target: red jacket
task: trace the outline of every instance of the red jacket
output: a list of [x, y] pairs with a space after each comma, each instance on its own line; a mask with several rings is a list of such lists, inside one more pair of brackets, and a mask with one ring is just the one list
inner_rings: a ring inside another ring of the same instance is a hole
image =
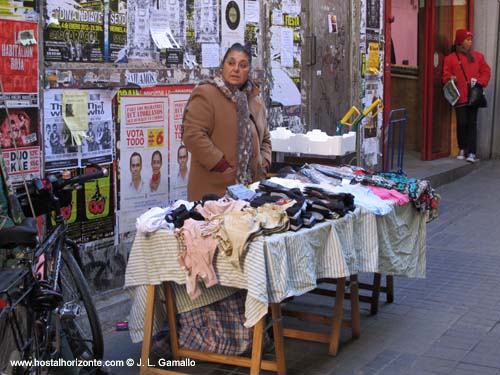
[[[479, 84], [483, 87], [486, 87], [489, 81], [491, 74], [491, 70], [489, 66], [486, 62], [483, 54], [476, 51], [471, 51], [471, 53], [474, 58], [474, 62], [469, 62], [467, 56], [461, 52], [456, 53], [454, 52], [445, 57], [444, 63], [442, 80], [443, 84], [450, 80], [451, 76], [456, 76], [456, 81], [455, 82], [461, 96], [455, 106], [465, 104], [468, 102], [468, 90], [467, 83], [473, 78], [477, 79], [477, 84]], [[459, 63], [459, 58], [467, 76], [468, 81], [467, 82]]]

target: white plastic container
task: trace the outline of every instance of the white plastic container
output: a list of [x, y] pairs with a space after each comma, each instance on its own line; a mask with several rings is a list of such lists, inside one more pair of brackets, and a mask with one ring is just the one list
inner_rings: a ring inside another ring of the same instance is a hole
[[274, 130], [270, 131], [272, 147], [273, 151], [280, 152], [295, 152], [295, 146], [296, 140], [295, 142], [296, 135], [286, 128], [282, 127], [279, 127]]
[[342, 155], [343, 155], [350, 152], [355, 152], [356, 148], [356, 132], [348, 132], [350, 133], [343, 134], [342, 137]]

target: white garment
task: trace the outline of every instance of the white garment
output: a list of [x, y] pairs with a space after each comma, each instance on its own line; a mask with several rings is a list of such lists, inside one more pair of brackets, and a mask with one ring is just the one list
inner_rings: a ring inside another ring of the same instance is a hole
[[160, 229], [174, 229], [173, 223], [166, 223], [165, 216], [172, 211], [174, 211], [172, 207], [163, 208], [159, 207], [153, 207], [144, 213], [136, 219], [136, 228], [138, 232], [147, 233], [151, 233], [156, 231]]

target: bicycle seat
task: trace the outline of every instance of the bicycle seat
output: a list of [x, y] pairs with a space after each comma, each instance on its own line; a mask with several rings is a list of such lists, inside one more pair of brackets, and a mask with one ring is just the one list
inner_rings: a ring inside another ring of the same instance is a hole
[[21, 224], [11, 227], [0, 230], [0, 248], [12, 248], [18, 246], [28, 246], [33, 247], [37, 245], [37, 223], [36, 218], [25, 218]]

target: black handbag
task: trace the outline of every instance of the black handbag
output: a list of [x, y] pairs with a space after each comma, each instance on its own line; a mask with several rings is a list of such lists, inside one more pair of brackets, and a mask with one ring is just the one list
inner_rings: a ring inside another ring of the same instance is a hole
[[468, 78], [463, 67], [462, 63], [458, 54], [457, 55], [458, 61], [463, 73], [467, 83], [468, 89], [468, 106], [473, 107], [479, 108], [483, 108], [487, 107], [487, 101], [485, 96], [483, 87], [476, 83], [473, 87], [469, 82]]
[[483, 88], [483, 87], [479, 85], [476, 82], [476, 85], [472, 86], [468, 85], [468, 105], [472, 107], [484, 108], [487, 107], [487, 103]]

